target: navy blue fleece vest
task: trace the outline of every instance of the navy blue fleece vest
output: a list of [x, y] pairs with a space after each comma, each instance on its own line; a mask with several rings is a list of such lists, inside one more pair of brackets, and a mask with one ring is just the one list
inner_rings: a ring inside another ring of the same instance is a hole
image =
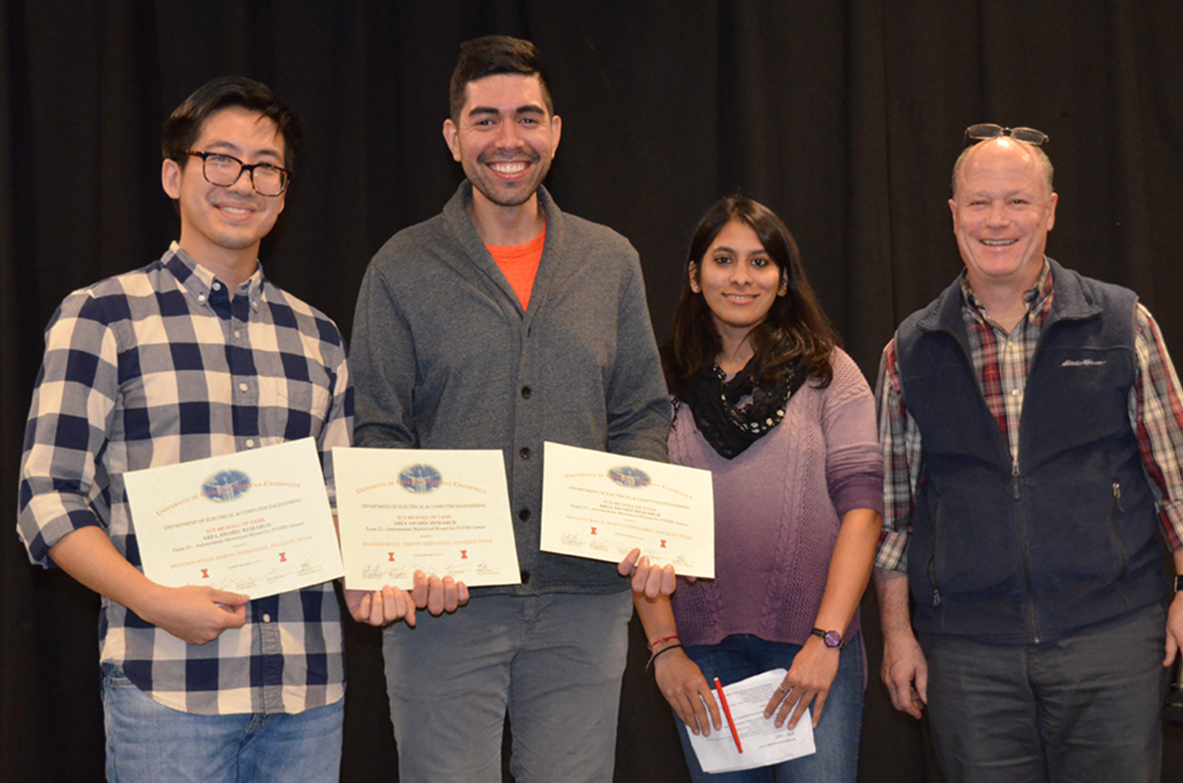
[[897, 358], [904, 404], [919, 426], [924, 456], [908, 552], [910, 586], [916, 599], [915, 624], [919, 630], [1005, 644], [1050, 641], [1094, 623], [1150, 605], [1166, 594], [1161, 547], [1156, 540], [1157, 518], [1128, 413], [1129, 392], [1136, 376], [1133, 291], [1079, 276], [1051, 261], [1055, 296], [1028, 377], [1021, 416], [1018, 460], [1013, 463], [1006, 437], [990, 413], [973, 372], [961, 307], [960, 282], [956, 281], [936, 301], [901, 324], [897, 339]]

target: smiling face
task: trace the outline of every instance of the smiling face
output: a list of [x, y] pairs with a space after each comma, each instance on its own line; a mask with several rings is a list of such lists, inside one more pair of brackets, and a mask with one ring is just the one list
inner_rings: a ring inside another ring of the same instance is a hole
[[695, 293], [701, 293], [711, 311], [713, 322], [723, 343], [723, 353], [730, 355], [746, 340], [753, 328], [763, 322], [777, 297], [784, 295], [786, 288], [780, 268], [772, 261], [754, 230], [743, 221], [733, 220], [723, 227], [708, 248], [700, 263], [691, 262], [689, 266], [690, 286]]
[[478, 210], [494, 207], [516, 208], [531, 202], [548, 171], [560, 139], [561, 119], [548, 113], [539, 77], [514, 74], [497, 74], [469, 82], [466, 87], [466, 100], [457, 124], [451, 118], [444, 122], [444, 137], [455, 160], [461, 163], [467, 178], [474, 187], [474, 203]]
[[[195, 260], [231, 282], [238, 276], [228, 270], [246, 271], [246, 277], [253, 272], [261, 239], [269, 233], [284, 207], [284, 196], [264, 197], [254, 191], [249, 174], [245, 172], [229, 187], [215, 186], [204, 178], [201, 157], [187, 155], [182, 164], [170, 159], [163, 162], [162, 183], [167, 194], [178, 201], [181, 219], [180, 246]], [[284, 167], [284, 142], [275, 123], [257, 112], [240, 107], [230, 107], [209, 115], [191, 149], [203, 152], [224, 152], [248, 164], [264, 162]]]
[[1042, 268], [1048, 232], [1053, 228], [1057, 195], [1051, 192], [1047, 177], [1030, 146], [1006, 137], [980, 143], [972, 148], [963, 162], [954, 198], [950, 199], [954, 231], [963, 260], [966, 265], [970, 284], [976, 292], [1001, 287], [1021, 291], [1033, 286]]

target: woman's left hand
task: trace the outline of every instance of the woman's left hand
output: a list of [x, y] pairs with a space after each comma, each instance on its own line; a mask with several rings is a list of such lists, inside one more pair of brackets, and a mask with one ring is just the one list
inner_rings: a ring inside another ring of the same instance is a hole
[[792, 712], [787, 728], [794, 729], [807, 708], [813, 703], [812, 724], [817, 727], [831, 685], [836, 675], [839, 661], [839, 650], [826, 647], [820, 638], [811, 636], [794, 659], [788, 672], [781, 684], [774, 692], [764, 710], [764, 717], [769, 718], [776, 712], [775, 726], [778, 728], [784, 724], [787, 716]]

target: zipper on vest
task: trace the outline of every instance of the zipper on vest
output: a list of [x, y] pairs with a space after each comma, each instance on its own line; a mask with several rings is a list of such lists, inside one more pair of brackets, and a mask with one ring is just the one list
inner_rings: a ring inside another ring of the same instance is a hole
[[1129, 559], [1127, 550], [1120, 534], [1119, 523], [1120, 514], [1124, 511], [1121, 504], [1121, 494], [1120, 485], [1116, 480], [1113, 484], [1113, 496], [1114, 500], [1111, 512], [1111, 525], [1116, 543], [1121, 557], [1121, 569], [1119, 580], [1124, 578], [1128, 570]]
[[1015, 514], [1020, 542], [1020, 549], [1022, 557], [1023, 573], [1027, 593], [1025, 600], [1029, 626], [1032, 636], [1033, 642], [1037, 644], [1041, 641], [1036, 619], [1029, 556], [1029, 544], [1027, 534], [1024, 509], [1021, 502], [1020, 475], [1019, 463], [1016, 457], [1012, 462], [1013, 492], [1015, 503]]
[[930, 582], [933, 586], [932, 608], [940, 607], [941, 601], [941, 597], [935, 574], [935, 555], [929, 559], [928, 566], [928, 575]]
[[941, 531], [941, 505], [939, 500], [936, 507], [933, 525], [934, 532], [933, 539], [933, 551], [927, 563], [927, 574], [932, 588], [932, 608], [939, 607], [942, 601], [936, 571], [936, 555], [939, 548], [940, 535]]

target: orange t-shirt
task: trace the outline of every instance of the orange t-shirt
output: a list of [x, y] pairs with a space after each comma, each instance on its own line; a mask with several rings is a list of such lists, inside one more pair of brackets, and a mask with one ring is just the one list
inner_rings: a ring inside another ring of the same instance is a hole
[[523, 310], [527, 309], [545, 243], [546, 229], [545, 224], [538, 236], [526, 243], [513, 246], [500, 246], [486, 245], [487, 249], [507, 279], [521, 303]]

